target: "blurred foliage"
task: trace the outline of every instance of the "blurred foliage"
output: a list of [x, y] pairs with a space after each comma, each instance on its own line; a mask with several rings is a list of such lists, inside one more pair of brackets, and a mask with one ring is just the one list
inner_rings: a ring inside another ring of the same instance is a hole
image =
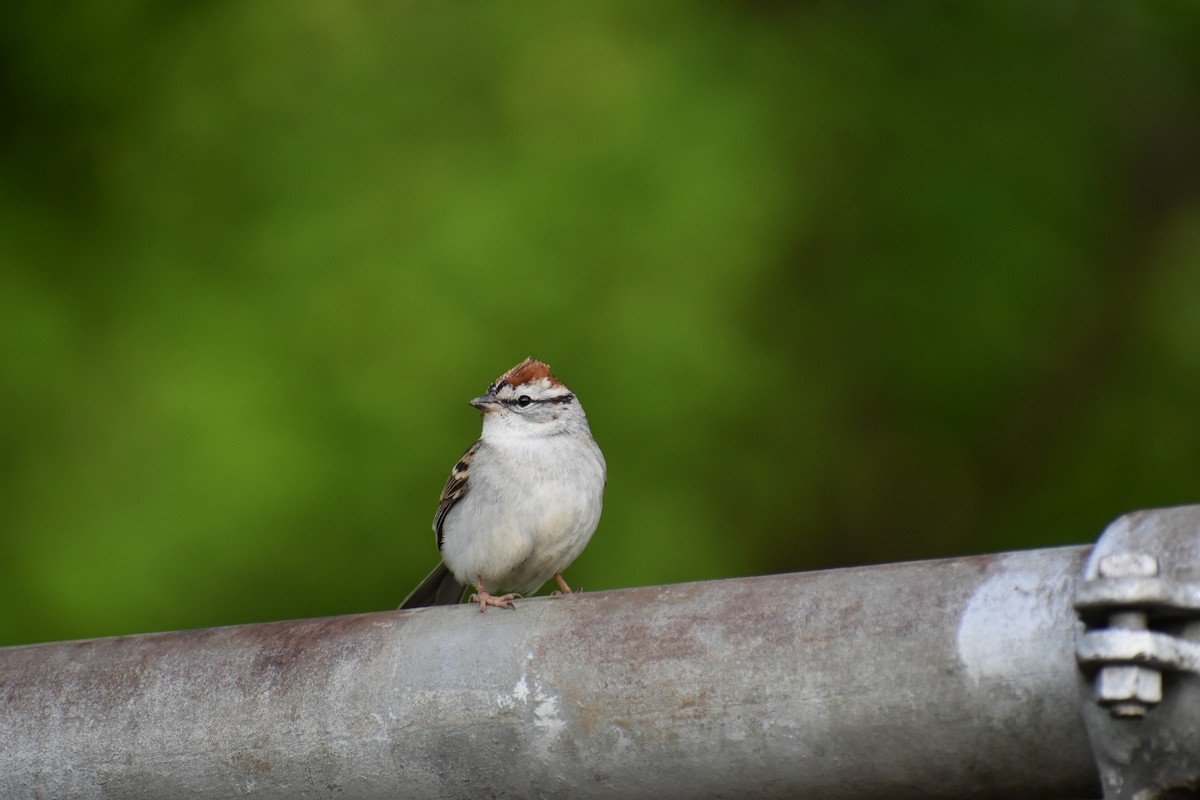
[[437, 560], [429, 521], [448, 469], [479, 432], [467, 400], [527, 354], [546, 360], [582, 398], [611, 467], [605, 515], [595, 540], [568, 575], [587, 590], [1089, 541], [1122, 511], [1200, 500], [1200, 14], [1193, 3], [1021, 2], [869, 6], [749, 3], [150, 3], [17, 4], [0, 27], [0, 540], [0, 644], [392, 608]]

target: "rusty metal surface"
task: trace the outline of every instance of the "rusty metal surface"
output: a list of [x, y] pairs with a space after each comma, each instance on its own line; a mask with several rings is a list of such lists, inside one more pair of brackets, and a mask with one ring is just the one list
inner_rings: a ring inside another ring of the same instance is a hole
[[514, 612], [481, 613], [467, 605], [0, 649], [0, 798], [261, 798], [613, 797], [985, 798], [1096, 797], [1100, 789], [1077, 702], [1086, 686], [1074, 663], [1077, 623], [1070, 601], [1089, 549], [1081, 547], [524, 600]]

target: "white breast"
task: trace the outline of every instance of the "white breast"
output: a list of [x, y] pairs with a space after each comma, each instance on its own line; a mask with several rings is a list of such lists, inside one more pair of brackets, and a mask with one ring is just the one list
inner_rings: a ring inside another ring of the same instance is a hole
[[589, 542], [600, 518], [605, 480], [605, 462], [597, 445], [589, 438], [563, 435], [527, 440], [506, 439], [482, 443], [471, 465], [466, 496], [451, 508], [444, 523], [443, 561], [461, 582], [472, 585], [482, 578], [485, 589], [492, 594], [510, 591], [529, 594], [569, 566]]

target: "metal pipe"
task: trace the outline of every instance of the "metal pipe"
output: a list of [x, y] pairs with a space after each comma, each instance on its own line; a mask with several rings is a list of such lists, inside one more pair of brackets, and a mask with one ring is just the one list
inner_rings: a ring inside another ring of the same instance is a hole
[[7, 798], [264, 798], [709, 797], [929, 798], [1096, 797], [1101, 792], [1079, 707], [1091, 690], [1076, 667], [1073, 592], [1090, 548], [1077, 547], [523, 600], [515, 611], [458, 606], [0, 648], [0, 796]]

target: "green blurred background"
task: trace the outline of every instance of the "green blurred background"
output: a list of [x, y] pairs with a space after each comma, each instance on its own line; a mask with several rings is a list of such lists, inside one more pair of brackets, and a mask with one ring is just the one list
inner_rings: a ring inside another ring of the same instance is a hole
[[1200, 16], [1194, 3], [1021, 2], [850, 7], [763, 2], [334, 3], [330, 2], [23, 4], [6, 10], [0, 32], [0, 645], [392, 608], [437, 560], [430, 520], [448, 469], [479, 433], [478, 415], [465, 402], [527, 354], [546, 360], [583, 400], [611, 468], [605, 514], [595, 540], [567, 576], [589, 590], [1091, 541], [1125, 510], [1200, 501]]

